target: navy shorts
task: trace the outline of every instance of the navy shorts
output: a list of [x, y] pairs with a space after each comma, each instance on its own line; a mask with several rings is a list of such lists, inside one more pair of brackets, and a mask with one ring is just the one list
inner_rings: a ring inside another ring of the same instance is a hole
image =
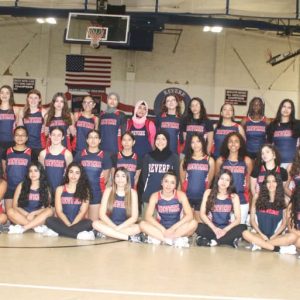
[[189, 197], [188, 201], [189, 200], [190, 205], [194, 210], [199, 211], [200, 211], [200, 207], [202, 202], [202, 199], [190, 199]]

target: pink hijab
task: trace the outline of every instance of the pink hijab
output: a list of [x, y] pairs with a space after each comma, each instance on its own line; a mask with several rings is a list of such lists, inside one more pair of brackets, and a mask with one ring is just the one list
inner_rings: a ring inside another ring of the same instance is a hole
[[[139, 129], [143, 127], [145, 124], [147, 118], [148, 112], [148, 105], [145, 101], [141, 100], [142, 101], [138, 101], [135, 106], [134, 113], [132, 118], [133, 122], [135, 128]], [[136, 113], [140, 105], [143, 105], [141, 104], [145, 105], [147, 111], [146, 112], [145, 116], [141, 118], [137, 117]]]

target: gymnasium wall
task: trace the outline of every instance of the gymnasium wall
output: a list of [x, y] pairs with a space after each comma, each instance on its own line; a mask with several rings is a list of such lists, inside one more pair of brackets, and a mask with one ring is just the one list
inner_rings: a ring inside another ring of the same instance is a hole
[[[225, 89], [239, 89], [248, 91], [248, 101], [255, 95], [262, 96], [266, 102], [266, 114], [271, 117], [275, 115], [279, 102], [284, 98], [290, 98], [294, 100], [298, 111], [300, 77], [299, 72], [299, 58], [288, 60], [274, 67], [266, 63], [268, 48], [272, 50], [273, 55], [300, 48], [300, 38], [294, 38], [278, 37], [269, 33], [252, 32], [227, 29], [220, 34], [204, 33], [201, 27], [174, 25], [166, 25], [166, 28], [183, 29], [176, 51], [173, 53], [177, 37], [173, 35], [161, 34], [155, 34], [154, 41], [154, 48], [152, 52], [144, 52], [108, 49], [104, 46], [99, 50], [93, 49], [86, 45], [63, 44], [63, 34], [66, 24], [66, 20], [60, 19], [57, 25], [40, 25], [32, 19], [16, 20], [7, 22], [1, 21], [0, 32], [2, 40], [0, 51], [0, 84], [12, 84], [12, 78], [36, 78], [36, 88], [42, 91], [44, 104], [49, 102], [53, 94], [58, 91], [67, 91], [64, 81], [65, 65], [65, 55], [71, 53], [77, 53], [97, 55], [112, 55], [112, 87], [106, 91], [116, 91], [120, 93], [122, 103], [133, 104], [138, 100], [145, 99], [152, 108], [155, 98], [161, 90], [170, 87], [177, 87], [183, 89], [191, 96], [199, 96], [204, 99], [209, 113], [217, 113], [224, 100]], [[236, 114], [245, 114], [246, 106], [236, 106]], [[17, 103], [24, 103], [25, 94], [16, 94]], [[2, 75], [10, 64], [19, 55], [8, 71], [13, 75]], [[255, 79], [256, 84], [239, 58], [238, 54]], [[20, 54], [27, 43], [28, 47]], [[238, 56], [233, 49], [237, 50]]]

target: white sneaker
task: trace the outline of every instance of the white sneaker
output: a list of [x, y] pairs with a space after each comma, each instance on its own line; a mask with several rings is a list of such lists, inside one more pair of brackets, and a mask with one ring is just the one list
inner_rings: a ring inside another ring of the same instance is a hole
[[48, 227], [45, 225], [40, 225], [42, 226], [37, 226], [33, 228], [33, 229], [35, 233], [39, 233], [42, 234], [48, 230]]
[[218, 245], [217, 241], [213, 239], [210, 241], [210, 247], [214, 247]]
[[22, 226], [18, 224], [16, 225], [10, 225], [9, 228], [8, 234], [23, 234], [24, 230], [25, 231], [23, 227], [24, 226]]
[[188, 240], [188, 238], [186, 237], [178, 237], [180, 238], [176, 238], [174, 242], [174, 247], [181, 248], [188, 248], [190, 246]]
[[252, 244], [251, 251], [253, 252], [259, 250], [261, 250], [261, 247], [255, 244]]
[[57, 237], [58, 235], [58, 233], [49, 228], [44, 232], [43, 231], [43, 236], [52, 237]]
[[147, 243], [156, 245], [160, 245], [161, 243], [161, 241], [150, 236], [148, 236], [147, 241]]
[[290, 254], [292, 255], [297, 254], [297, 250], [295, 245], [291, 245], [287, 246], [280, 246], [280, 250], [279, 253], [282, 254]]
[[79, 232], [77, 235], [77, 239], [80, 240], [95, 240], [95, 236], [93, 232], [94, 231], [81, 231], [83, 232]]

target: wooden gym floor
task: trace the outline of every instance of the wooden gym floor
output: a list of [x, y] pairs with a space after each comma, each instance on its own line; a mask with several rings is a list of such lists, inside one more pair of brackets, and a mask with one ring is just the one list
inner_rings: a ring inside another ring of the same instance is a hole
[[0, 299], [40, 299], [44, 300], [53, 299], [125, 299], [224, 299], [228, 300], [249, 299], [299, 299], [300, 259], [292, 255], [282, 255], [261, 251], [252, 253], [243, 246], [239, 249], [225, 247], [201, 248], [193, 246], [187, 249], [179, 249], [168, 246], [158, 246], [143, 244], [135, 244], [105, 239], [97, 239], [93, 241], [80, 241], [59, 237], [43, 237], [38, 234], [29, 232], [22, 235], [8, 235], [4, 232], [0, 236], [0, 255], [1, 259], [0, 278]]

